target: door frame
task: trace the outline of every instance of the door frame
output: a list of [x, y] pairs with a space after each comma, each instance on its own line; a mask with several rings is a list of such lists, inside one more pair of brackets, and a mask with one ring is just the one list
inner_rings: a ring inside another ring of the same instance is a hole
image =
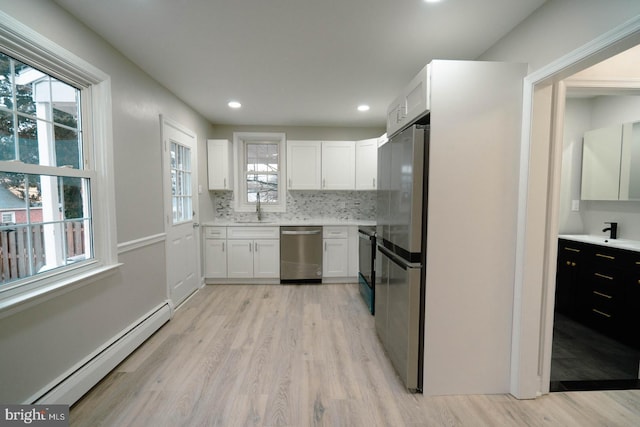
[[[196, 275], [198, 282], [198, 286], [195, 291], [204, 285], [204, 280], [201, 270], [201, 240], [200, 233], [194, 230], [199, 227], [198, 219], [199, 217], [198, 188], [197, 147], [198, 143], [197, 134], [176, 121], [161, 114], [160, 115], [160, 126], [161, 158], [163, 206], [163, 217], [165, 240], [165, 261], [167, 256], [167, 251], [169, 228], [171, 225], [171, 215], [172, 209], [171, 196], [168, 192], [167, 181], [168, 171], [166, 167], [168, 163], [167, 158], [169, 152], [164, 128], [168, 125], [193, 138], [195, 152], [192, 151], [193, 155], [191, 162], [192, 182], [193, 194], [192, 201], [194, 233], [194, 243], [196, 246]], [[169, 263], [165, 262], [165, 270], [167, 298], [173, 312], [177, 308], [171, 297], [171, 292], [169, 280], [170, 275], [168, 271]], [[188, 300], [189, 296], [178, 305], [178, 306]]]
[[[558, 206], [561, 170], [562, 130], [558, 121], [559, 109], [565, 104], [556, 84], [575, 73], [640, 44], [640, 15], [617, 27], [537, 71], [525, 77], [523, 88], [523, 105], [515, 270], [510, 393], [519, 399], [530, 399], [549, 392], [549, 384], [544, 381], [550, 377], [550, 366], [553, 320], [555, 276], [557, 253]], [[534, 140], [535, 124], [533, 118], [533, 108], [551, 108], [549, 134]], [[534, 102], [535, 91], [555, 84], [550, 106]]]

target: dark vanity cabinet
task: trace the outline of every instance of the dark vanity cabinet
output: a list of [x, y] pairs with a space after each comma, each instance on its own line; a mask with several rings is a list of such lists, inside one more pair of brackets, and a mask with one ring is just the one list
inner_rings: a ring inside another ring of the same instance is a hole
[[562, 239], [559, 239], [556, 285], [556, 310], [606, 335], [635, 347], [640, 346], [639, 334], [640, 330], [640, 253], [632, 251]]

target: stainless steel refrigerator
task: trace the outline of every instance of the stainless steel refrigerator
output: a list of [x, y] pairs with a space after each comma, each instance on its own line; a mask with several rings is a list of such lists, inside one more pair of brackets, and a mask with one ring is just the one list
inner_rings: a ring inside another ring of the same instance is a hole
[[[377, 333], [391, 362], [408, 389], [412, 391], [422, 391], [424, 347], [424, 310], [426, 242], [429, 136], [429, 124], [414, 124], [396, 135], [378, 149], [378, 171], [379, 187], [377, 193], [377, 271], [375, 289], [375, 323]], [[420, 123], [426, 123], [429, 117], [425, 116]]]

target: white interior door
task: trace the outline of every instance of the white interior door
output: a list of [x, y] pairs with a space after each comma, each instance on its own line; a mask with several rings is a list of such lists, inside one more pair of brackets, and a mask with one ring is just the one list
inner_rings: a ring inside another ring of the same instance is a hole
[[165, 206], [166, 254], [166, 272], [169, 298], [176, 307], [199, 287], [199, 256], [195, 217], [197, 172], [195, 159], [196, 159], [197, 140], [195, 134], [179, 125], [165, 118], [161, 118], [162, 124]]

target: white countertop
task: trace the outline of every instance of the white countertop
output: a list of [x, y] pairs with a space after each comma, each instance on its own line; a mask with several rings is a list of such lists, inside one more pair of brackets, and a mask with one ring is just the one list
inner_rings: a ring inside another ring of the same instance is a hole
[[610, 239], [603, 236], [585, 235], [558, 235], [559, 238], [598, 245], [607, 247], [611, 247], [639, 252], [640, 252], [640, 241], [621, 239]]
[[352, 220], [326, 219], [318, 218], [320, 219], [286, 220], [269, 220], [257, 221], [253, 220], [249, 221], [243, 220], [237, 221], [229, 220], [211, 221], [203, 222], [201, 225], [205, 227], [218, 226], [304, 226], [308, 225], [325, 226], [348, 226], [371, 225], [376, 225], [376, 221], [366, 220]]

